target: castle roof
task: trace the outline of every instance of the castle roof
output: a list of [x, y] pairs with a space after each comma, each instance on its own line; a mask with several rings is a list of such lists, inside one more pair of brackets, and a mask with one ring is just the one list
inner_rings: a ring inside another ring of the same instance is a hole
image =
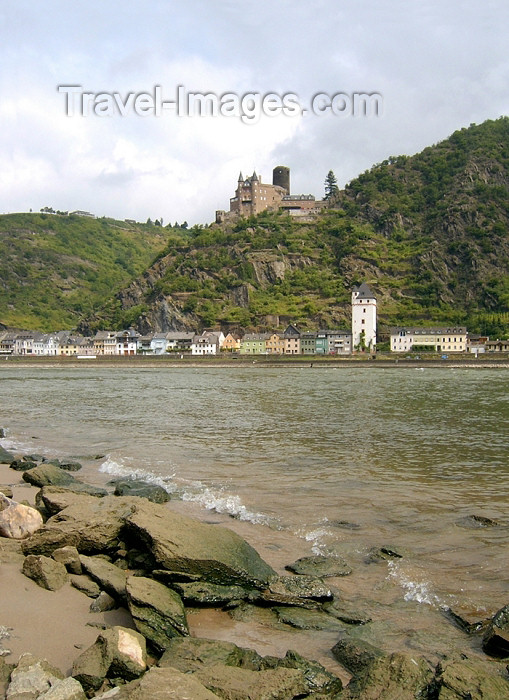
[[376, 299], [375, 295], [370, 288], [366, 283], [362, 283], [358, 288], [354, 288], [353, 292], [356, 294], [358, 299]]

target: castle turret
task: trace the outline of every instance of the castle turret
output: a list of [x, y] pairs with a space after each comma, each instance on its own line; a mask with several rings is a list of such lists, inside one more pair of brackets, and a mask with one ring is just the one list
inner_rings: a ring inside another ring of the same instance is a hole
[[285, 166], [278, 166], [273, 169], [273, 185], [276, 186], [282, 187], [287, 195], [291, 194], [290, 193], [290, 169]]
[[358, 287], [354, 288], [352, 292], [352, 348], [362, 350], [366, 349], [375, 350], [376, 344], [377, 312], [377, 304], [375, 295], [365, 282]]

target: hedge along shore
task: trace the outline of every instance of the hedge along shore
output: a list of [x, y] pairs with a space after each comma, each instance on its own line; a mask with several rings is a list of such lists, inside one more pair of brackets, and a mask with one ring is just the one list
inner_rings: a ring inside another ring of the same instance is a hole
[[[336, 562], [306, 556], [289, 567], [299, 575], [280, 575], [239, 537], [214, 524], [194, 523], [173, 511], [172, 504], [160, 505], [136, 496], [123, 495], [96, 497], [76, 492], [77, 486], [67, 469], [36, 464], [21, 473], [6, 465], [0, 466], [0, 482], [15, 500], [38, 503], [57, 518], [23, 542], [0, 538], [2, 593], [0, 600], [0, 624], [7, 635], [2, 644], [16, 663], [18, 654], [26, 650], [58, 667], [69, 682], [71, 673], [83, 683], [89, 697], [143, 698], [235, 698], [239, 700], [281, 700], [306, 697], [343, 699], [364, 698], [450, 700], [468, 697], [486, 700], [509, 697], [509, 680], [503, 659], [509, 656], [509, 606], [499, 611], [493, 620], [483, 621], [485, 656], [460, 654], [437, 662], [412, 653], [389, 653], [349, 634], [350, 627], [369, 623], [337, 599], [325, 577], [351, 573]], [[289, 648], [300, 642], [304, 657], [308, 630], [330, 628], [335, 641], [332, 651], [337, 676], [292, 652], [278, 659], [235, 647], [227, 642], [202, 640], [201, 613], [194, 610], [206, 599], [212, 606], [207, 613], [220, 625], [219, 617], [225, 604], [237, 617], [249, 639], [254, 627], [253, 610], [267, 622], [264, 636], [277, 636], [285, 625], [291, 630]], [[65, 583], [56, 590], [45, 590], [21, 573], [63, 545], [80, 550], [79, 562], [118, 607], [98, 613], [90, 613], [90, 598]], [[7, 698], [38, 700], [47, 697], [69, 700], [73, 695], [16, 694], [12, 689], [13, 670]], [[163, 598], [166, 609], [172, 609], [171, 624], [154, 616], [151, 610]], [[31, 487], [38, 469], [37, 479], [61, 477], [67, 486]], [[130, 657], [126, 650], [126, 637], [137, 643], [139, 652]], [[35, 662], [25, 658], [15, 672], [23, 676], [23, 667]], [[340, 678], [351, 683], [342, 691]], [[179, 593], [184, 601], [187, 615], [185, 619]], [[146, 658], [151, 668], [145, 671]], [[467, 633], [479, 633], [480, 627]]]

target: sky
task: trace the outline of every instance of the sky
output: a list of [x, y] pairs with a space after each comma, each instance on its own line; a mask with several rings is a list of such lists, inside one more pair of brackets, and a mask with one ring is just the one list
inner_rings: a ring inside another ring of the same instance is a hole
[[[4, 0], [0, 5], [0, 213], [35, 210], [48, 206], [64, 211], [85, 210], [100, 216], [197, 224], [212, 223], [217, 209], [228, 209], [240, 172], [250, 176], [254, 170], [268, 183], [275, 165], [286, 165], [291, 169], [291, 191], [323, 197], [325, 176], [332, 169], [341, 187], [373, 165], [393, 155], [412, 154], [449, 136], [454, 130], [509, 114], [509, 8], [507, 0], [264, 0], [72, 0]], [[218, 113], [199, 115], [184, 109], [190, 94], [211, 94]], [[379, 109], [364, 114], [355, 95], [373, 95]], [[322, 112], [313, 113], [312, 98], [319, 93]]]

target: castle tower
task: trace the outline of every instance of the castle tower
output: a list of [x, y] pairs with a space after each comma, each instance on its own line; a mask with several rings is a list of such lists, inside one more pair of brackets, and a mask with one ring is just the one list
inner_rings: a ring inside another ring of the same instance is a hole
[[352, 292], [352, 349], [362, 349], [375, 350], [376, 346], [377, 310], [377, 306], [376, 297], [367, 284], [363, 283], [358, 287], [354, 288]]
[[290, 169], [285, 166], [278, 166], [273, 169], [273, 185], [281, 187], [285, 190], [287, 195], [291, 194], [290, 193]]

